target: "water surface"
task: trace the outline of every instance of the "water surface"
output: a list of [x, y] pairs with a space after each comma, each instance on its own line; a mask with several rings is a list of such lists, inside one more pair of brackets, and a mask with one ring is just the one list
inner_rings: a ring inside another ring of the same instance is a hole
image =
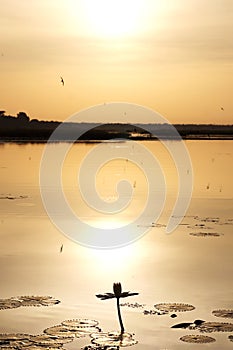
[[[194, 311], [182, 313], [174, 320], [169, 315], [159, 316], [145, 316], [140, 309], [122, 308], [126, 331], [134, 332], [139, 343], [133, 348], [142, 350], [163, 349], [181, 349], [206, 348], [207, 345], [189, 345], [178, 341], [180, 337], [191, 332], [186, 330], [175, 330], [170, 328], [171, 324], [198, 319], [227, 322], [231, 320], [217, 318], [211, 314], [214, 309], [232, 309], [233, 270], [232, 245], [233, 241], [232, 230], [233, 189], [232, 176], [232, 141], [187, 141], [186, 145], [190, 153], [194, 175], [194, 185], [192, 199], [186, 216], [176, 230], [170, 236], [165, 233], [165, 226], [173, 208], [178, 190], [176, 169], [172, 159], [159, 142], [143, 142], [158, 159], [164, 171], [167, 184], [166, 202], [162, 214], [157, 223], [144, 237], [123, 248], [103, 251], [84, 247], [70, 240], [61, 233], [50, 220], [41, 200], [39, 184], [40, 161], [45, 146], [41, 144], [0, 144], [0, 210], [1, 214], [0, 231], [0, 272], [1, 286], [0, 299], [20, 295], [51, 295], [62, 301], [59, 305], [46, 308], [21, 308], [9, 310], [0, 310], [0, 333], [26, 333], [39, 334], [47, 327], [57, 324], [64, 320], [80, 317], [97, 319], [105, 331], [118, 329], [114, 301], [99, 301], [94, 294], [111, 291], [113, 282], [121, 281], [124, 289], [139, 292], [139, 296], [125, 301], [146, 304], [145, 308], [152, 309], [154, 304], [165, 302], [179, 302], [190, 303], [196, 307]], [[67, 200], [74, 211], [84, 221], [96, 227], [116, 227], [132, 221], [144, 207], [147, 193], [147, 182], [141, 170], [134, 164], [124, 159], [116, 159], [100, 169], [96, 182], [99, 195], [109, 203], [117, 198], [116, 183], [123, 178], [131, 182], [134, 195], [132, 201], [124, 212], [111, 216], [97, 213], [83, 202], [78, 186], [77, 172], [85, 156], [95, 145], [84, 144], [74, 144], [64, 163], [63, 184]], [[233, 346], [227, 338], [229, 334], [211, 333], [218, 340], [210, 345], [211, 349], [229, 349]], [[219, 237], [197, 237], [189, 234], [204, 231], [201, 225], [205, 225], [204, 232], [219, 232]], [[83, 339], [75, 343], [67, 344], [66, 348], [75, 349], [89, 343], [89, 339]], [[55, 154], [59, 144], [52, 144]], [[152, 219], [148, 218], [148, 227]], [[61, 244], [64, 250], [60, 253]]]

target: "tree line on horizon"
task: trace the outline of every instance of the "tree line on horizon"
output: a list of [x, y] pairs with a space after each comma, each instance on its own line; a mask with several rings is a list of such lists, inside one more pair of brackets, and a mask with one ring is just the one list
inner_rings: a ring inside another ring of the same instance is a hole
[[[53, 132], [62, 122], [54, 121], [47, 121], [35, 119], [31, 119], [25, 112], [21, 112], [17, 113], [17, 116], [6, 115], [4, 110], [0, 110], [0, 138], [4, 139], [13, 138], [18, 138], [36, 140], [48, 140]], [[137, 126], [125, 123], [112, 123], [99, 125], [94, 123], [63, 123], [66, 127], [66, 134], [72, 138], [79, 128], [79, 134], [83, 124], [84, 125], [91, 124], [91, 128], [78, 139], [83, 140], [104, 140], [116, 138], [141, 139], [149, 139], [154, 136], [144, 128], [145, 124], [137, 124]], [[198, 124], [176, 124], [174, 125], [181, 137], [186, 138], [204, 137], [214, 137], [233, 138], [233, 125]], [[169, 124], [150, 124], [150, 130], [153, 130], [165, 138], [169, 138]]]

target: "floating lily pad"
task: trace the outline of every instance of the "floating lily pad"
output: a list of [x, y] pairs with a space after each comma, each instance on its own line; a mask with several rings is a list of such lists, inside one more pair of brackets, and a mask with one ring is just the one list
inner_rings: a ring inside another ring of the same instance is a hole
[[105, 332], [95, 333], [91, 334], [92, 342], [93, 343], [98, 345], [107, 347], [118, 346], [122, 347], [129, 346], [137, 344], [137, 341], [133, 339], [133, 335], [129, 333], [122, 333], [114, 331], [112, 332]]
[[44, 306], [51, 306], [60, 303], [60, 301], [50, 296], [19, 296], [15, 298], [10, 298], [13, 300], [19, 301], [21, 304], [21, 306], [33, 306], [37, 307]]
[[101, 346], [94, 344], [90, 344], [92, 345], [88, 345], [81, 349], [84, 350], [119, 350], [119, 346]]
[[72, 337], [63, 337], [65, 338], [60, 337], [52, 336], [48, 334], [41, 334], [39, 335], [31, 336], [30, 339], [34, 344], [33, 345], [45, 346], [49, 346], [53, 347], [56, 346], [60, 347], [64, 344], [70, 342], [72, 342], [74, 338]]
[[0, 310], [7, 309], [11, 309], [16, 308], [21, 306], [21, 303], [18, 301], [10, 299], [0, 299]]
[[229, 340], [233, 342], [233, 335], [230, 335], [228, 338]]
[[188, 234], [190, 234], [190, 235], [198, 237], [218, 237], [222, 235], [223, 234], [221, 234], [217, 232], [192, 232]]
[[10, 345], [14, 347], [15, 348], [24, 348], [26, 346], [31, 346], [32, 344], [32, 342], [28, 339], [24, 339], [20, 340], [10, 341]]
[[190, 229], [196, 229], [209, 230], [213, 229], [213, 227], [207, 226], [204, 224], [197, 224], [193, 225], [188, 225], [187, 228]]
[[130, 308], [144, 308], [145, 306], [145, 304], [140, 304], [136, 302], [134, 303], [124, 302], [126, 303], [121, 303], [120, 306], [124, 306], [122, 307], [126, 306]]
[[85, 328], [86, 327], [94, 327], [98, 325], [98, 321], [94, 320], [86, 319], [75, 319], [73, 320], [66, 320], [60, 323], [64, 326], [71, 327]]
[[202, 324], [197, 328], [202, 332], [233, 332], [233, 324], [229, 323], [213, 322], [206, 322]]
[[54, 347], [44, 346], [36, 345], [33, 345], [29, 346], [23, 347], [23, 350], [59, 350], [63, 349], [64, 350], [64, 348], [60, 347]]
[[8, 194], [6, 195], [1, 195], [0, 198], [1, 199], [15, 200], [18, 199], [25, 199], [29, 197], [25, 195], [16, 196], [10, 195], [12, 194]]
[[86, 335], [90, 334], [95, 331], [98, 332], [99, 330], [100, 329], [94, 326], [92, 327], [83, 327], [85, 326], [80, 327], [70, 326], [66, 326], [62, 324], [48, 328], [44, 330], [44, 333], [54, 336], [59, 337], [77, 337], [77, 338], [86, 336]]
[[180, 312], [191, 311], [195, 309], [196, 308], [192, 305], [181, 303], [160, 303], [162, 304], [158, 304], [154, 305], [155, 308], [161, 311], [166, 312]]
[[190, 329], [194, 330], [192, 329], [198, 329], [196, 328], [205, 322], [206, 321], [198, 319], [193, 322], [184, 322], [176, 324], [170, 327], [173, 328], [181, 328], [186, 329], [186, 328]]
[[163, 311], [153, 310], [149, 309], [151, 310], [145, 310], [147, 309], [143, 310], [143, 314], [146, 315], [160, 315], [158, 316], [168, 314], [168, 311]]
[[217, 341], [213, 338], [208, 336], [198, 335], [186, 335], [180, 338], [180, 340], [184, 342], [193, 343], [197, 343], [199, 344], [204, 343], [211, 343]]
[[63, 338], [68, 337], [68, 338], [73, 337], [75, 337], [75, 329], [71, 329], [67, 327], [60, 324], [60, 325], [53, 326], [48, 328], [44, 330], [44, 333], [54, 336]]
[[217, 317], [229, 318], [233, 318], [233, 310], [227, 310], [221, 309], [223, 310], [216, 310], [212, 311], [213, 315]]
[[217, 223], [221, 220], [220, 219], [219, 217], [201, 217], [198, 216], [194, 217], [194, 219], [202, 222], [208, 222]]
[[5, 340], [14, 340], [29, 339], [30, 337], [30, 335], [29, 334], [13, 333], [8, 334], [2, 333], [4, 334], [0, 334], [0, 341]]
[[30, 339], [31, 336], [28, 334], [24, 334], [16, 333], [14, 334], [0, 334], [0, 347], [2, 350], [2, 347], [8, 348], [8, 349], [13, 347], [14, 348], [20, 348], [22, 347], [31, 345], [32, 343]]

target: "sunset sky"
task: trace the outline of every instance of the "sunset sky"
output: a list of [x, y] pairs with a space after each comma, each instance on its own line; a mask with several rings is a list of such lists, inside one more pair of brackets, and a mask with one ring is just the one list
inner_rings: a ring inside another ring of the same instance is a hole
[[[233, 123], [233, 0], [52, 0], [0, 0], [0, 109], [15, 116], [19, 111], [24, 111], [32, 118], [52, 120], [64, 120], [79, 110], [97, 104], [120, 101], [140, 104], [156, 110], [172, 123]], [[61, 85], [60, 76], [64, 78], [65, 86]]]

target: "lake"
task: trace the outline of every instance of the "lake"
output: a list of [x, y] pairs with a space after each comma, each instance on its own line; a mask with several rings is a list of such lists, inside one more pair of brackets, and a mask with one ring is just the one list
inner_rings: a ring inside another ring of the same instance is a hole
[[[93, 249], [83, 243], [79, 244], [61, 232], [49, 217], [41, 197], [40, 187], [41, 161], [46, 144], [24, 144], [4, 143], [0, 144], [0, 209], [1, 213], [0, 224], [0, 274], [1, 284], [0, 299], [21, 296], [51, 296], [61, 301], [56, 306], [22, 307], [0, 310], [0, 333], [18, 333], [41, 334], [45, 328], [60, 324], [64, 320], [81, 318], [97, 320], [104, 331], [119, 330], [114, 300], [101, 301], [94, 296], [99, 293], [112, 292], [113, 282], [121, 282], [125, 291], [139, 292], [138, 296], [121, 300], [128, 305], [121, 307], [125, 328], [139, 343], [131, 348], [136, 350], [209, 348], [214, 349], [232, 349], [232, 343], [227, 337], [233, 332], [221, 332], [201, 333], [197, 330], [170, 328], [175, 324], [182, 322], [192, 322], [197, 319], [213, 322], [231, 322], [230, 318], [216, 317], [212, 310], [233, 310], [233, 256], [232, 252], [233, 240], [233, 188], [232, 173], [233, 141], [185, 141], [193, 167], [182, 170], [190, 177], [193, 168], [193, 192], [187, 212], [175, 230], [168, 235], [165, 228], [172, 214], [179, 191], [177, 169], [171, 156], [160, 142], [152, 141], [138, 142], [139, 146], [147, 149], [159, 162], [166, 185], [165, 204], [155, 221], [151, 215], [145, 216], [141, 226], [145, 228], [145, 234], [134, 239], [126, 237], [126, 245], [115, 249]], [[143, 172], [143, 154], [138, 156], [136, 143], [115, 142], [110, 144], [115, 153], [122, 152], [119, 156], [98, 165], [99, 157], [95, 157], [96, 147], [101, 147], [105, 155], [109, 154], [109, 144], [78, 143], [73, 145], [64, 159], [61, 180], [63, 191], [72, 211], [81, 221], [95, 229], [109, 230], [129, 225], [144, 209], [149, 195], [148, 180]], [[111, 213], [98, 212], [85, 201], [79, 187], [78, 172], [90, 151], [94, 154], [84, 175], [87, 197], [92, 198], [92, 188], [88, 183], [93, 171], [97, 168], [97, 176], [94, 180], [98, 195], [110, 206], [118, 199], [117, 182], [123, 179], [131, 183], [132, 198], [122, 192], [124, 208]], [[46, 165], [48, 184], [54, 184], [46, 189], [46, 195], [56, 199], [57, 188], [52, 176], [62, 144], [49, 144], [49, 152], [55, 156]], [[161, 315], [156, 314], [154, 305], [161, 303], [179, 303], [193, 305], [195, 310], [182, 312], [175, 310], [171, 318], [172, 312]], [[178, 339], [187, 334], [201, 334], [213, 337], [216, 341], [210, 344], [189, 344]], [[79, 349], [91, 342], [88, 336], [64, 345], [65, 349]], [[124, 147], [128, 147], [139, 164], [123, 157]], [[61, 220], [58, 205], [54, 200], [55, 220]], [[159, 184], [155, 189], [155, 209], [157, 205], [156, 196], [161, 196]], [[178, 141], [171, 141], [169, 146], [173, 149]], [[82, 237], [85, 232], [78, 232]]]

